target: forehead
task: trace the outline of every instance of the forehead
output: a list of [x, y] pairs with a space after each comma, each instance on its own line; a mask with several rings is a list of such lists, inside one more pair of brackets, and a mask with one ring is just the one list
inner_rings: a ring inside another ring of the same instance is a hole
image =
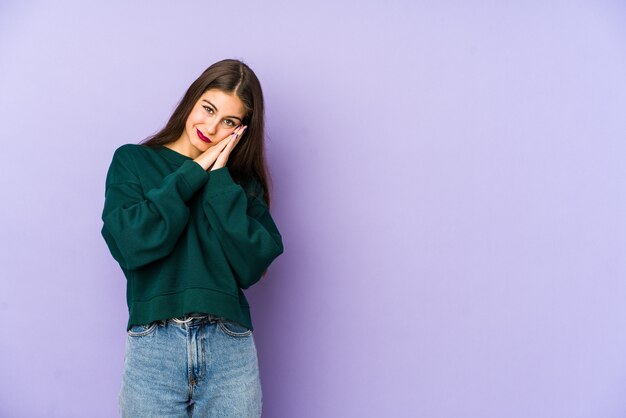
[[207, 100], [217, 108], [219, 113], [222, 113], [233, 116], [239, 116], [243, 117], [245, 114], [245, 107], [242, 101], [234, 94], [228, 94], [220, 90], [214, 89], [210, 89], [203, 93], [199, 100], [201, 102]]

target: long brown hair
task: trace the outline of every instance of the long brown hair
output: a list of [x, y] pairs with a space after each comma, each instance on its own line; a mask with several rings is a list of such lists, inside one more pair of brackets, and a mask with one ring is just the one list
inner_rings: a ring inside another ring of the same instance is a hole
[[267, 168], [264, 149], [264, 101], [260, 83], [254, 72], [242, 61], [233, 59], [225, 59], [211, 65], [192, 83], [174, 111], [164, 128], [153, 135], [143, 140], [140, 144], [153, 147], [167, 144], [179, 139], [183, 132], [187, 118], [195, 104], [208, 89], [217, 89], [227, 94], [235, 94], [243, 103], [247, 111], [242, 123], [248, 126], [244, 137], [238, 143], [231, 152], [227, 164], [234, 181], [245, 186], [255, 178], [263, 188], [266, 202], [269, 208], [270, 202], [269, 184], [271, 180]]

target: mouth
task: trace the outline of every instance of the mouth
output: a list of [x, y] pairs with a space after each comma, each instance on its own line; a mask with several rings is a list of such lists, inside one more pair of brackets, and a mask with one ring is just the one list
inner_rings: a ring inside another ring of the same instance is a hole
[[197, 133], [197, 136], [203, 141], [207, 143], [211, 143], [212, 142], [208, 137], [204, 136], [200, 130], [196, 129]]

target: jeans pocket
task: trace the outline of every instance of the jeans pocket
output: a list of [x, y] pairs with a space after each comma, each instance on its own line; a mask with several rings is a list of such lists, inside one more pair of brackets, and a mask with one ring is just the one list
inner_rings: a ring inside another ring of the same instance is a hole
[[138, 325], [133, 325], [126, 333], [131, 337], [143, 337], [148, 335], [152, 333], [156, 328], [159, 322], [155, 321], [148, 324]]
[[220, 329], [225, 333], [230, 336], [235, 337], [246, 337], [251, 335], [253, 331], [246, 327], [234, 321], [229, 320], [222, 318], [218, 319], [217, 323]]

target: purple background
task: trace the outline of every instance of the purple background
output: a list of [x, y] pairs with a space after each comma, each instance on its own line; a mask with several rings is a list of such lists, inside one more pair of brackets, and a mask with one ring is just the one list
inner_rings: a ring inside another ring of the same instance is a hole
[[0, 111], [2, 122], [0, 233], [0, 317], [5, 330], [0, 340], [0, 417], [116, 417], [125, 338], [125, 280], [100, 235], [105, 173], [116, 146], [139, 141], [162, 126], [189, 84], [212, 62], [229, 57], [241, 58], [257, 72], [267, 99], [268, 156], [274, 181], [273, 213], [287, 247], [263, 280], [249, 291], [264, 389], [265, 417], [602, 418], [626, 416], [626, 116], [626, 4], [618, 1], [493, 1], [313, 2], [262, 1], [112, 2], [4, 0], [0, 5]]

